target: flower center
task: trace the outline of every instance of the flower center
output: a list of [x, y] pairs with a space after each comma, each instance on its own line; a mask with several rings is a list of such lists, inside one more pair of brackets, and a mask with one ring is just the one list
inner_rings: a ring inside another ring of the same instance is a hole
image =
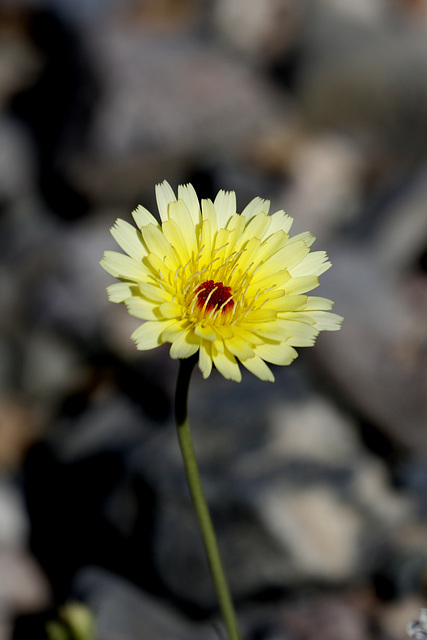
[[209, 311], [213, 310], [220, 311], [225, 311], [233, 308], [234, 304], [231, 287], [224, 286], [222, 282], [215, 282], [212, 280], [208, 280], [203, 283], [194, 291], [197, 296], [197, 305], [200, 309]]

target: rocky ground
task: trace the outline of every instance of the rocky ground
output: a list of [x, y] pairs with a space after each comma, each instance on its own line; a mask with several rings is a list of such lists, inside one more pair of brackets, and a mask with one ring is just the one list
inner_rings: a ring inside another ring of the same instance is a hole
[[240, 209], [256, 194], [272, 200], [273, 209], [285, 208], [295, 219], [294, 231], [311, 230], [335, 266], [324, 276], [318, 293], [336, 301], [336, 311], [346, 317], [342, 332], [324, 335], [289, 368], [276, 369], [274, 386], [245, 375], [239, 385], [213, 374], [207, 383], [196, 373], [189, 399], [195, 446], [245, 640], [401, 640], [427, 599], [427, 72], [427, 3], [422, 0], [297, 0], [132, 0], [103, 2], [99, 0], [3, 0], [0, 13], [0, 640], [46, 639], [45, 626], [62, 603], [78, 598], [95, 612], [99, 640], [215, 640], [224, 636], [182, 469], [171, 410], [177, 367], [166, 349], [137, 353], [129, 337], [136, 324], [123, 308], [108, 302], [104, 289], [112, 280], [98, 265], [104, 249], [115, 248], [108, 230], [117, 216], [126, 218], [139, 202], [154, 211], [154, 183], [167, 179], [173, 185], [191, 180], [200, 195], [210, 197], [221, 188], [236, 190]]

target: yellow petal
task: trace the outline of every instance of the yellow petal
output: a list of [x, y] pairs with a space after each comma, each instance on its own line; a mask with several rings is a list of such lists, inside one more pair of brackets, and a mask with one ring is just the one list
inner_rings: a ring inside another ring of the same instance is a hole
[[163, 332], [168, 325], [174, 321], [148, 321], [143, 324], [132, 333], [131, 337], [136, 343], [138, 350], [148, 350], [156, 347], [162, 344], [160, 337]]
[[150, 224], [152, 224], [159, 227], [158, 222], [154, 216], [143, 206], [139, 205], [136, 209], [132, 211], [132, 215], [139, 229]]
[[238, 335], [235, 335], [232, 339], [227, 341], [227, 347], [231, 353], [240, 359], [240, 360], [250, 358], [254, 356], [254, 351], [248, 342]]
[[314, 274], [318, 276], [322, 274], [330, 268], [331, 264], [328, 260], [326, 252], [322, 251], [310, 252], [299, 264], [292, 268], [289, 268], [291, 275], [299, 277]]
[[147, 255], [147, 251], [142, 243], [142, 239], [140, 234], [133, 226], [121, 219], [117, 219], [111, 230], [111, 234], [122, 249], [131, 257], [140, 262]]
[[264, 381], [274, 382], [275, 379], [273, 374], [270, 369], [262, 359], [258, 356], [254, 356], [253, 358], [246, 359], [241, 361], [244, 366], [252, 373], [260, 379]]
[[270, 216], [271, 220], [271, 223], [269, 231], [271, 235], [272, 234], [279, 230], [285, 231], [286, 235], [289, 231], [293, 223], [293, 218], [288, 215], [282, 210], [276, 212]]
[[236, 213], [236, 196], [234, 191], [228, 191], [220, 190], [217, 195], [214, 201], [214, 204], [217, 216], [218, 225], [218, 229], [226, 227], [227, 223], [232, 216]]
[[263, 199], [259, 197], [256, 197], [246, 206], [241, 215], [249, 222], [252, 218], [262, 212], [268, 215], [270, 207], [270, 201]]
[[226, 378], [237, 382], [241, 382], [241, 374], [239, 366], [235, 358], [228, 349], [224, 349], [223, 354], [215, 349], [216, 344], [214, 342], [213, 347], [213, 361], [217, 370]]
[[136, 282], [147, 279], [147, 271], [143, 264], [139, 263], [129, 256], [112, 251], [105, 251], [103, 258], [100, 263], [103, 268], [113, 276], [127, 280], [132, 280]]
[[188, 358], [199, 350], [200, 342], [191, 332], [187, 331], [176, 338], [173, 342], [170, 349], [170, 355], [173, 359], [184, 358]]
[[187, 320], [179, 320], [179, 321], [175, 319], [170, 323], [164, 331], [162, 335], [162, 342], [172, 342], [182, 335], [187, 333], [191, 325]]
[[309, 253], [309, 247], [301, 240], [300, 242], [292, 243], [288, 240], [284, 248], [276, 252], [266, 263], [273, 269], [283, 269], [285, 268], [289, 271], [301, 262]]
[[[262, 241], [258, 238], [254, 237], [248, 241], [244, 250], [239, 257], [238, 262], [238, 268], [237, 273], [241, 274], [247, 272], [256, 261], [256, 255], [260, 245]], [[243, 245], [242, 245], [240, 241], [236, 244], [236, 249], [241, 249]]]
[[141, 233], [149, 251], [157, 255], [161, 260], [165, 259], [165, 263], [169, 268], [173, 268], [176, 263], [176, 257], [170, 244], [160, 227], [155, 227], [152, 225], [148, 225], [142, 229]]
[[218, 337], [216, 332], [215, 331], [212, 327], [208, 325], [204, 326], [200, 323], [196, 325], [194, 330], [196, 335], [203, 339], [203, 340], [207, 340], [212, 342], [216, 340], [217, 340]]
[[[143, 320], [154, 320], [159, 319], [159, 315], [158, 308], [157, 304], [143, 299], [142, 298], [133, 296], [133, 297], [126, 299], [126, 306], [130, 315], [139, 318]], [[154, 312], [157, 310], [157, 313]]]
[[289, 294], [297, 295], [305, 293], [314, 289], [319, 285], [318, 277], [313, 275], [309, 275], [311, 276], [306, 276], [291, 278], [284, 286], [285, 291]]
[[168, 208], [170, 203], [176, 200], [175, 195], [169, 183], [165, 180], [160, 184], [156, 185], [155, 189], [157, 204], [160, 216], [162, 222], [168, 219]]
[[127, 298], [131, 297], [135, 289], [135, 285], [130, 285], [132, 284], [124, 282], [120, 282], [114, 284], [107, 287], [107, 291], [108, 297], [111, 302], [120, 303], [124, 302]]
[[[212, 234], [214, 234], [218, 229], [218, 223], [216, 210], [213, 203], [210, 199], [203, 199], [201, 203], [203, 221], [208, 221]], [[211, 245], [209, 241], [209, 249], [211, 249]]]
[[255, 347], [255, 354], [264, 360], [273, 364], [283, 366], [289, 365], [298, 355], [297, 351], [292, 347], [286, 344], [282, 343], [278, 345], [274, 344], [265, 343]]
[[309, 346], [313, 346], [319, 331], [316, 327], [304, 322], [296, 320], [290, 320], [286, 319], [284, 326], [290, 337], [287, 339], [287, 343], [292, 346], [302, 347]]
[[199, 368], [202, 373], [204, 379], [208, 378], [211, 372], [212, 368], [212, 343], [203, 341], [200, 346], [199, 359]]
[[306, 298], [306, 302], [303, 306], [303, 310], [328, 310], [332, 309], [334, 305], [333, 301], [322, 297], [314, 296], [310, 296]]
[[292, 312], [286, 315], [286, 319], [295, 320], [302, 322], [305, 322], [309, 321], [315, 324], [316, 331], [322, 331], [326, 330], [331, 331], [340, 330], [343, 319], [341, 316], [327, 311], [308, 311], [310, 312], [301, 311], [297, 312]]
[[178, 198], [184, 201], [192, 219], [194, 227], [200, 222], [200, 206], [198, 198], [196, 192], [194, 188], [191, 184], [186, 184], [178, 186]]
[[139, 282], [139, 290], [142, 296], [143, 296], [149, 300], [160, 303], [165, 302], [171, 302], [171, 297], [169, 293], [159, 286], [154, 284], [143, 282]]
[[182, 318], [182, 307], [180, 304], [172, 302], [165, 302], [159, 306], [159, 311], [162, 317], [167, 318]]
[[315, 242], [316, 238], [313, 234], [307, 231], [295, 235], [290, 238], [289, 242], [290, 244], [295, 243], [293, 242], [298, 243], [302, 241], [305, 245], [309, 247]]
[[284, 231], [279, 230], [273, 234], [263, 241], [260, 247], [258, 257], [259, 263], [262, 263], [273, 255], [279, 250], [285, 247], [289, 237]]
[[[169, 219], [163, 223], [162, 228], [165, 236], [170, 244], [176, 251], [179, 257], [181, 264], [185, 265], [191, 257], [191, 251], [194, 247], [195, 243], [195, 238], [192, 244], [185, 240], [182, 232], [175, 220]], [[172, 209], [175, 203], [171, 203], [170, 208]], [[184, 230], [184, 225], [182, 227]]]
[[273, 309], [279, 312], [289, 312], [303, 307], [307, 300], [307, 296], [301, 295], [286, 295], [279, 298], [271, 300], [266, 303], [264, 308], [269, 309]]
[[184, 246], [186, 249], [186, 252], [180, 251], [189, 257], [197, 252], [197, 242], [195, 230], [196, 230], [195, 224], [189, 211], [184, 201], [180, 200], [180, 201], [171, 203], [169, 207], [169, 214], [170, 220], [173, 220], [180, 231]]

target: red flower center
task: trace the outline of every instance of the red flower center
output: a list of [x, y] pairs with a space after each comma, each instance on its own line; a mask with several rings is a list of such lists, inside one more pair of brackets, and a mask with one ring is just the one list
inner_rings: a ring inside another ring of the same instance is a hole
[[209, 311], [213, 309], [224, 311], [230, 309], [234, 306], [234, 302], [232, 298], [232, 291], [230, 287], [224, 285], [220, 282], [215, 282], [212, 280], [208, 280], [200, 285], [195, 292], [197, 295], [197, 305], [202, 309]]

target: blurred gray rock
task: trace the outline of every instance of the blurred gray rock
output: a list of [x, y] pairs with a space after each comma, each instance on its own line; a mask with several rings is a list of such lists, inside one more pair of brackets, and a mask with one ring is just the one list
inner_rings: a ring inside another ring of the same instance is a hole
[[85, 568], [76, 576], [73, 587], [75, 593], [79, 595], [93, 611], [96, 618], [97, 636], [98, 640], [217, 640], [218, 634], [214, 624], [191, 622], [171, 606], [145, 593], [128, 582], [110, 573], [97, 568]]
[[[382, 561], [385, 548], [394, 544], [394, 535], [405, 523], [411, 512], [412, 505], [392, 490], [382, 461], [367, 454], [358, 439], [351, 421], [325, 401], [302, 393], [298, 399], [285, 399], [289, 389], [285, 391], [279, 374], [274, 392], [259, 396], [249, 388], [233, 395], [233, 404], [228, 408], [226, 397], [220, 394], [222, 408], [219, 412], [214, 385], [208, 393], [197, 383], [193, 434], [208, 502], [210, 506], [231, 587], [238, 601], [274, 588], [287, 588], [319, 581], [331, 585], [369, 574]], [[173, 429], [156, 437], [135, 455], [134, 463], [160, 497], [155, 517], [154, 560], [163, 581], [177, 595], [202, 607], [215, 606], [215, 600], [196, 520], [191, 505]], [[263, 417], [257, 413], [257, 404], [262, 396]], [[246, 416], [237, 417], [240, 409]]]
[[378, 151], [391, 154], [395, 162], [401, 165], [425, 157], [427, 141], [426, 117], [427, 107], [426, 55], [427, 47], [424, 29], [413, 26], [404, 21], [390, 21], [379, 24], [349, 20], [338, 11], [323, 11], [318, 7], [314, 7], [314, 19], [307, 21], [306, 48], [298, 82], [298, 91], [301, 117], [315, 127], [330, 128], [356, 136]]
[[212, 162], [221, 157], [233, 157], [242, 152], [255, 131], [257, 135], [281, 117], [285, 106], [271, 83], [239, 61], [200, 37], [174, 37], [145, 30], [140, 24], [129, 24], [125, 31], [118, 25], [111, 24], [101, 32], [97, 29], [92, 38], [92, 57], [104, 82], [101, 100], [95, 115], [87, 149], [73, 164], [71, 172], [82, 190], [104, 203], [118, 197], [137, 198], [142, 191], [167, 175], [169, 179], [186, 168], [191, 169], [195, 161]]
[[427, 449], [425, 423], [427, 388], [426, 384], [425, 331], [415, 306], [411, 307], [409, 294], [404, 285], [405, 274], [401, 272], [399, 283], [395, 272], [390, 268], [382, 270], [378, 264], [376, 248], [362, 251], [358, 246], [341, 245], [333, 248], [334, 267], [328, 275], [328, 291], [336, 303], [336, 308], [345, 318], [342, 330], [332, 337], [325, 334], [319, 341], [314, 355], [319, 356], [322, 368], [333, 378], [334, 382], [362, 415], [374, 423], [390, 438], [405, 450], [425, 457]]

